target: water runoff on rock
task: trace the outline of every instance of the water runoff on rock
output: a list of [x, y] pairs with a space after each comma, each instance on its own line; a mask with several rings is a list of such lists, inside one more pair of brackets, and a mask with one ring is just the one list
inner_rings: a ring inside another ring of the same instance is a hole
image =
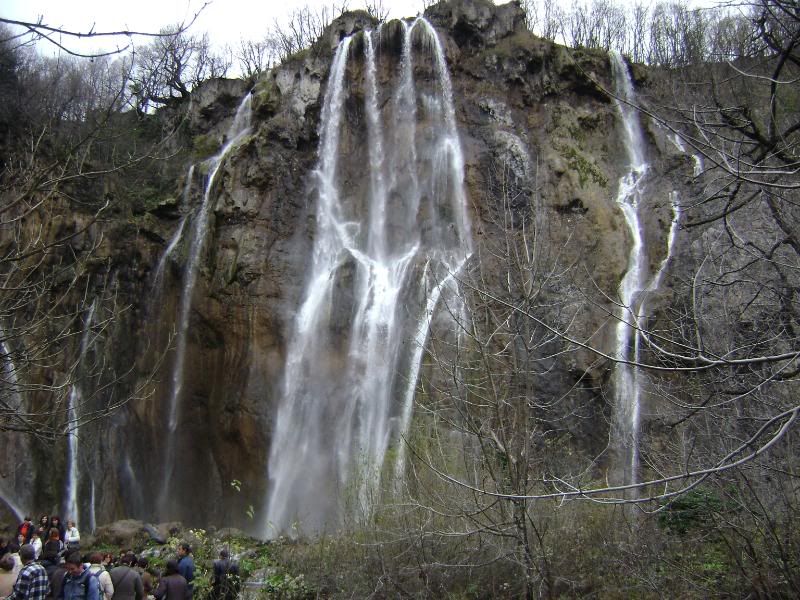
[[85, 394], [81, 377], [85, 375], [85, 361], [90, 345], [90, 339], [96, 306], [96, 300], [90, 305], [85, 318], [84, 327], [80, 343], [78, 360], [75, 365], [74, 377], [68, 398], [67, 407], [68, 432], [67, 437], [67, 469], [65, 499], [62, 514], [67, 515], [72, 519], [79, 519], [78, 493], [80, 473], [79, 460], [80, 426], [82, 415]]
[[[217, 174], [227, 155], [250, 131], [251, 113], [251, 93], [246, 93], [238, 108], [233, 121], [226, 135], [226, 141], [219, 153], [208, 159], [204, 165], [207, 173], [205, 180], [202, 202], [193, 215], [193, 226], [188, 255], [183, 275], [183, 283], [178, 310], [171, 392], [168, 400], [167, 411], [167, 425], [163, 477], [158, 505], [160, 515], [165, 515], [175, 461], [175, 433], [180, 421], [180, 410], [185, 373], [186, 356], [192, 301], [203, 248], [207, 237], [211, 208], [211, 201]], [[163, 278], [163, 264], [168, 256], [172, 253], [186, 228], [184, 219], [180, 224], [175, 237], [170, 242], [158, 267], [155, 284], [159, 286]], [[195, 169], [192, 165], [187, 176], [187, 188], [184, 192], [184, 202], [186, 202]]]
[[627, 270], [619, 288], [621, 308], [616, 329], [616, 356], [619, 361], [615, 367], [614, 380], [615, 420], [614, 427], [621, 463], [621, 481], [630, 484], [639, 479], [639, 438], [643, 382], [639, 370], [632, 364], [639, 362], [643, 337], [641, 333], [647, 313], [647, 295], [658, 290], [671, 259], [680, 217], [680, 207], [676, 191], [671, 194], [673, 216], [667, 240], [667, 253], [658, 270], [651, 278], [648, 267], [648, 252], [639, 215], [648, 169], [644, 156], [645, 145], [638, 112], [634, 107], [635, 95], [630, 74], [622, 55], [612, 50], [610, 54], [615, 90], [615, 100], [624, 128], [629, 171], [621, 178], [616, 202], [622, 211], [633, 241], [629, 256]]
[[[436, 32], [424, 18], [408, 22], [394, 22], [375, 32], [361, 32], [342, 40], [335, 51], [325, 95], [320, 128], [321, 138], [316, 172], [316, 226], [307, 283], [288, 349], [282, 395], [273, 431], [269, 462], [269, 488], [263, 532], [267, 537], [291, 532], [294, 525], [303, 533], [319, 532], [368, 515], [378, 496], [382, 473], [396, 472], [403, 459], [402, 437], [408, 432], [422, 351], [436, 304], [455, 295], [455, 276], [472, 251], [464, 185], [463, 157], [456, 129], [449, 73]], [[390, 52], [380, 52], [381, 33], [394, 26], [402, 27], [402, 56], [388, 83], [379, 86], [380, 60], [390, 60]], [[362, 148], [364, 160], [353, 160], [353, 148]], [[362, 74], [358, 82], [348, 80], [348, 74]], [[360, 86], [362, 96], [351, 91]]]
[[638, 470], [638, 455], [641, 387], [637, 370], [628, 363], [638, 361], [640, 339], [637, 333], [639, 318], [639, 295], [647, 286], [647, 258], [639, 211], [648, 166], [644, 158], [644, 141], [637, 112], [630, 104], [634, 99], [634, 92], [628, 68], [620, 54], [612, 51], [610, 55], [615, 88], [616, 102], [624, 127], [628, 164], [628, 172], [621, 178], [616, 202], [622, 211], [633, 241], [629, 256], [627, 270], [618, 290], [622, 306], [616, 329], [616, 355], [620, 362], [616, 365], [614, 379], [616, 440], [622, 449], [620, 458], [626, 462], [623, 468], [623, 481], [628, 484], [636, 478]]

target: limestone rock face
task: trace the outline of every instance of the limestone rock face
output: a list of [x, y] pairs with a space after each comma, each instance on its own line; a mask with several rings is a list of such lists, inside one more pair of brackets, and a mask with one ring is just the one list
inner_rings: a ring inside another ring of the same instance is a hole
[[[132, 398], [110, 420], [86, 430], [88, 460], [80, 488], [82, 505], [79, 522], [89, 520], [88, 498], [94, 492], [93, 517], [99, 524], [121, 517], [253, 528], [249, 515], [264, 508], [271, 434], [293, 320], [302, 296], [314, 231], [314, 187], [320, 117], [333, 49], [342, 37], [377, 24], [365, 13], [351, 13], [335, 21], [317, 45], [264, 74], [250, 91], [241, 82], [209, 81], [194, 92], [191, 103], [175, 110], [186, 116], [189, 130], [176, 142], [183, 150], [159, 175], [168, 182], [138, 214], [121, 212], [99, 226], [107, 229], [99, 251], [116, 265], [113, 273], [121, 311], [93, 352], [104, 357], [123, 378], [114, 394]], [[516, 2], [498, 6], [482, 0], [436, 4], [427, 14], [445, 48], [450, 67], [458, 126], [466, 161], [466, 178], [476, 245], [495, 243], [506, 234], [509, 213], [517, 216], [516, 224], [538, 222], [549, 253], [576, 276], [563, 284], [563, 294], [575, 303], [577, 290], [591, 291], [598, 302], [585, 304], [570, 325], [569, 334], [610, 350], [614, 301], [626, 267], [631, 241], [614, 198], [627, 165], [616, 107], [602, 89], [611, 89], [609, 58], [602, 53], [570, 50], [533, 36], [524, 27], [524, 15]], [[169, 400], [174, 391], [175, 338], [191, 238], [192, 214], [202, 202], [208, 176], [206, 159], [220, 150], [243, 94], [251, 94], [252, 122], [249, 133], [226, 155], [213, 182], [209, 223], [191, 303], [183, 383], [180, 395], [180, 427], [171, 432], [166, 425]], [[601, 393], [610, 366], [588, 352], [577, 352], [568, 361], [556, 362], [545, 393], [557, 395], [583, 380], [585, 405], [592, 407], [574, 427], [593, 452], [608, 438]], [[670, 217], [668, 193], [686, 166], [653, 130], [648, 151], [656, 172], [648, 199], [647, 239], [653, 249], [650, 261], [657, 266], [663, 256]], [[390, 22], [382, 32], [383, 53], [397, 53], [397, 33]], [[53, 496], [35, 510], [52, 510]], [[515, 190], [504, 204], [500, 188]], [[387, 66], [378, 79], [392, 76]], [[364, 159], [355, 147], [352, 160]]]

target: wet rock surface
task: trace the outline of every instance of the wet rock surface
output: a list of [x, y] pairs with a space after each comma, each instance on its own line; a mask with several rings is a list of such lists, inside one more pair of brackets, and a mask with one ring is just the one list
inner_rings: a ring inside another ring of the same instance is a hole
[[[121, 304], [128, 307], [96, 348], [125, 379], [120, 393], [136, 397], [118, 410], [109, 425], [95, 426], [90, 435], [97, 450], [91, 466], [98, 524], [122, 516], [153, 519], [162, 485], [165, 436], [175, 436], [177, 462], [171, 477], [171, 495], [158, 518], [182, 520], [186, 524], [252, 526], [247, 513], [260, 509], [266, 492], [269, 444], [291, 328], [304, 287], [314, 230], [315, 174], [321, 105], [333, 48], [342, 36], [376, 24], [363, 12], [338, 19], [315, 47], [264, 74], [248, 92], [241, 82], [211, 81], [200, 87], [184, 110], [188, 125], [178, 143], [183, 149], [162, 172], [151, 202], [138, 211], [123, 211], [96, 226], [106, 231], [99, 254], [111, 261]], [[626, 162], [616, 107], [601, 90], [611, 88], [608, 58], [601, 53], [570, 50], [537, 38], [524, 29], [524, 14], [514, 2], [500, 6], [478, 0], [432, 6], [426, 15], [437, 29], [449, 59], [458, 126], [466, 161], [466, 179], [476, 246], [495, 243], [507, 233], [507, 210], [517, 215], [519, 223], [536, 215], [550, 253], [576, 275], [551, 291], [551, 306], [581, 290], [600, 300], [578, 309], [569, 334], [611, 348], [609, 318], [631, 243], [614, 197]], [[183, 217], [200, 204], [205, 183], [202, 160], [218, 151], [243, 94], [252, 93], [252, 126], [248, 135], [226, 157], [215, 180], [210, 226], [191, 308], [185, 379], [181, 396], [183, 421], [176, 433], [165, 430], [166, 401], [174, 384], [171, 378], [173, 335], [188, 242], [182, 241], [168, 258], [162, 279], [154, 281], [155, 270]], [[571, 427], [587, 453], [598, 453], [607, 439], [607, 417], [600, 391], [610, 366], [586, 351], [551, 365], [553, 374], [537, 393], [556, 397], [580, 383]], [[646, 235], [652, 247], [651, 266], [662, 260], [670, 217], [669, 195], [689, 166], [652, 131], [647, 157], [655, 163], [647, 203]], [[148, 535], [140, 522], [102, 534], [114, 537]], [[381, 33], [387, 55], [397, 51], [391, 22]], [[394, 55], [378, 75], [386, 81], [399, 57]], [[514, 188], [513, 201], [505, 206], [497, 190]], [[502, 264], [485, 270], [497, 274], [488, 284], [501, 285]], [[195, 180], [185, 191], [189, 164], [196, 163]], [[80, 496], [89, 497], [86, 482]]]

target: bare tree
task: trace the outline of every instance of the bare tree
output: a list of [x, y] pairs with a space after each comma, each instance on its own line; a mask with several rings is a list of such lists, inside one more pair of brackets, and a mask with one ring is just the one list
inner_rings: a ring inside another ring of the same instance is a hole
[[[151, 38], [167, 36], [186, 32], [194, 23], [198, 17], [208, 4], [207, 1], [190, 19], [179, 24], [175, 31], [167, 33], [159, 33], [131, 30], [105, 31], [96, 31], [93, 27], [84, 31], [77, 31], [60, 27], [56, 27], [46, 24], [44, 16], [40, 16], [36, 21], [22, 21], [0, 17], [0, 23], [9, 26], [3, 33], [0, 42], [10, 48], [15, 47], [29, 46], [41, 40], [57, 47], [65, 53], [73, 56], [85, 58], [94, 58], [124, 53], [132, 48], [132, 39], [137, 38]], [[71, 43], [82, 39], [106, 39], [118, 44], [115, 48], [106, 51], [92, 52], [81, 51]], [[119, 39], [125, 40], [124, 45], [119, 45]], [[66, 38], [72, 42], [62, 42], [63, 38]]]
[[333, 20], [348, 10], [347, 1], [339, 4], [333, 4], [316, 9], [306, 6], [294, 10], [285, 24], [276, 20], [273, 25], [268, 36], [268, 41], [278, 50], [278, 60], [282, 61], [294, 54], [311, 46], [311, 44], [321, 37], [325, 29]]
[[182, 33], [177, 26], [162, 30], [162, 35], [134, 54], [131, 87], [138, 111], [145, 112], [153, 106], [169, 104], [173, 99], [186, 99], [193, 88], [206, 79], [225, 76], [230, 65], [230, 61], [213, 53], [207, 33], [198, 37]]
[[260, 41], [240, 41], [240, 45], [234, 52], [234, 56], [238, 63], [242, 76], [246, 79], [254, 79], [261, 73], [267, 70], [277, 61], [278, 49], [272, 39], [267, 38]]

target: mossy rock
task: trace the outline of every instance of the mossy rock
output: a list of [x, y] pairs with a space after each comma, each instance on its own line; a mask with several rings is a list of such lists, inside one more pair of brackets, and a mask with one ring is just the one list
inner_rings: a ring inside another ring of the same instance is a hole
[[195, 160], [203, 160], [217, 154], [220, 149], [220, 142], [216, 136], [211, 134], [202, 134], [194, 137], [192, 141], [192, 153]]
[[279, 88], [271, 78], [263, 78], [255, 85], [253, 93], [252, 108], [254, 113], [262, 117], [269, 117], [278, 112], [281, 100], [281, 94]]

